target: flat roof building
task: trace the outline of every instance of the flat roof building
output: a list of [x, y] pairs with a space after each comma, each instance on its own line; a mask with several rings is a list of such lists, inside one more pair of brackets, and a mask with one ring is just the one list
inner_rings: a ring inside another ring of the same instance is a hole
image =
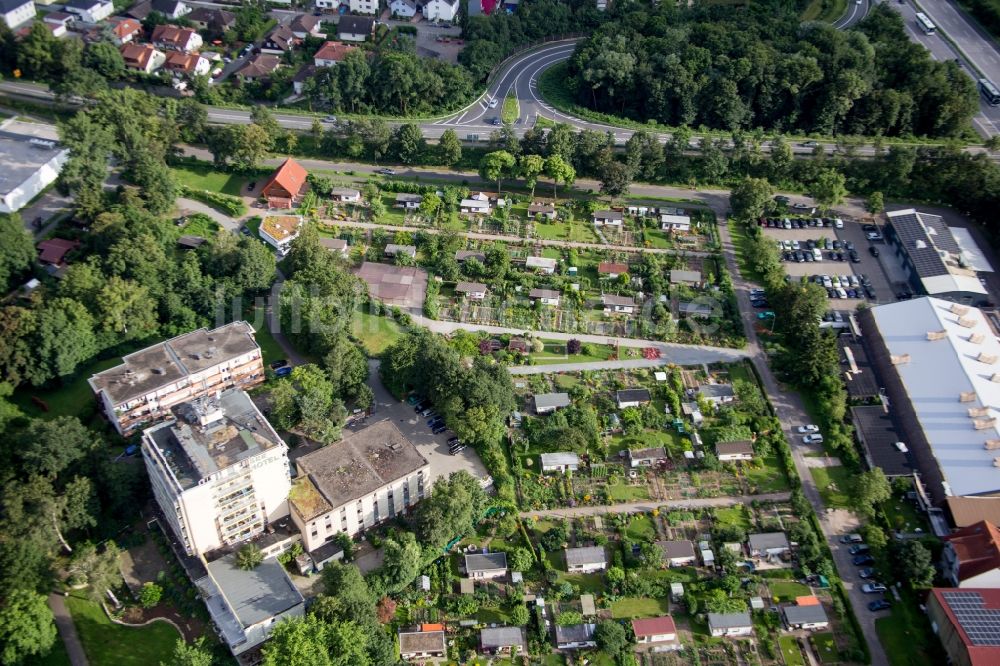
[[[9, 119], [0, 124], [0, 164], [4, 165], [0, 172], [0, 213], [12, 213], [21, 209], [57, 179], [69, 156], [69, 150], [58, 143], [58, 133], [55, 126]], [[34, 16], [34, 6], [25, 5]]]
[[171, 407], [182, 402], [235, 387], [248, 389], [265, 381], [261, 351], [254, 337], [254, 329], [246, 321], [236, 321], [211, 330], [202, 328], [126, 355], [121, 364], [92, 376], [88, 381], [105, 415], [120, 434], [127, 437], [143, 426], [153, 423], [167, 416]]
[[565, 558], [568, 572], [579, 572], [588, 573], [603, 570], [607, 567], [607, 558], [605, 550], [603, 546], [587, 546], [587, 547], [565, 548]]
[[539, 394], [534, 396], [535, 410], [537, 414], [546, 414], [554, 411], [557, 409], [567, 407], [572, 403], [568, 393], [549, 393], [547, 394]]
[[429, 463], [391, 420], [386, 419], [348, 435], [343, 440], [300, 457], [295, 463], [298, 472], [289, 497], [292, 518], [302, 534], [305, 551], [311, 552], [332, 541], [339, 532], [351, 536], [409, 510], [430, 491], [431, 483]]
[[232, 388], [216, 396], [203, 396], [172, 407], [173, 419], [143, 431], [142, 453], [154, 496], [167, 522], [188, 555], [198, 555], [247, 541], [263, 534], [268, 525], [288, 516], [290, 480], [287, 447], [244, 391]]

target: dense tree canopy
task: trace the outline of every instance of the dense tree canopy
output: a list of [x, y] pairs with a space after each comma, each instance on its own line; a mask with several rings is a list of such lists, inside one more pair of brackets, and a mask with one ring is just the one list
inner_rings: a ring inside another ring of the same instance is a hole
[[640, 6], [603, 25], [579, 45], [568, 69], [580, 102], [599, 111], [677, 126], [704, 126], [727, 130], [761, 127], [781, 131], [803, 131], [820, 134], [960, 136], [979, 107], [973, 83], [954, 62], [936, 62], [923, 47], [908, 40], [899, 14], [886, 7], [878, 7], [854, 29], [843, 31], [822, 23], [800, 23], [797, 14], [773, 5], [676, 7], [673, 3], [663, 3], [656, 9]]

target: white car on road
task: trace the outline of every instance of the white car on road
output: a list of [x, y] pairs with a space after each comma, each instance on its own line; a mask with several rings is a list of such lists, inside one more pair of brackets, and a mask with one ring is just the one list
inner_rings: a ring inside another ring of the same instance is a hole
[[810, 434], [803, 436], [802, 440], [806, 444], [821, 444], [823, 441], [823, 436], [820, 434]]
[[808, 425], [802, 425], [797, 428], [797, 432], [801, 434], [810, 434], [819, 432], [819, 426], [810, 424]]

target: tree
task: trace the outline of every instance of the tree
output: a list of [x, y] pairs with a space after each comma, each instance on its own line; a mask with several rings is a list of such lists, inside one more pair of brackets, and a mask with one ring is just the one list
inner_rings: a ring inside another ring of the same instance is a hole
[[537, 183], [538, 177], [543, 171], [545, 166], [545, 162], [544, 158], [538, 155], [523, 155], [520, 159], [519, 170], [526, 183], [530, 187], [532, 199], [534, 196], [535, 187]]
[[518, 603], [511, 609], [510, 616], [510, 621], [513, 626], [526, 626], [530, 620], [530, 615], [526, 606], [522, 603]]
[[442, 134], [439, 140], [438, 147], [441, 163], [448, 166], [452, 166], [460, 161], [462, 157], [462, 145], [454, 129], [447, 129]]
[[892, 496], [891, 486], [889, 482], [881, 468], [875, 468], [871, 470], [863, 472], [855, 476], [853, 491], [853, 505], [862, 514], [870, 518], [874, 516], [876, 511], [876, 505], [886, 501]]
[[14, 214], [0, 218], [0, 237], [4, 238], [4, 242], [0, 246], [0, 284], [3, 288], [5, 293], [12, 287], [12, 278], [19, 276], [30, 268], [36, 257], [34, 242], [30, 234], [26, 231], [19, 215]]
[[929, 587], [933, 582], [935, 573], [931, 551], [920, 541], [910, 539], [906, 540], [893, 542], [893, 549], [895, 553], [893, 560], [898, 566], [899, 572], [912, 588], [922, 588]]
[[18, 68], [22, 71], [23, 75], [31, 79], [47, 80], [53, 74], [57, 64], [60, 51], [60, 45], [57, 39], [42, 21], [35, 21], [31, 26], [28, 33], [18, 44], [17, 52]]
[[239, 171], [250, 172], [256, 169], [259, 164], [274, 145], [274, 139], [265, 128], [257, 124], [249, 124], [245, 125], [231, 125], [225, 128], [228, 141], [228, 158], [233, 167]]
[[0, 607], [0, 662], [13, 665], [30, 662], [47, 654], [56, 641], [56, 629], [53, 615], [48, 605], [45, 597], [31, 590], [17, 589], [5, 595], [4, 603]]
[[387, 624], [395, 618], [397, 603], [390, 597], [386, 596], [380, 600], [377, 609], [377, 616], [380, 623]]
[[98, 351], [93, 318], [83, 305], [74, 300], [65, 298], [52, 298], [35, 311], [35, 326], [31, 340], [36, 362], [28, 371], [27, 379], [37, 386], [54, 377], [61, 377], [72, 374], [79, 364], [93, 357]]
[[628, 650], [629, 646], [629, 642], [628, 637], [623, 627], [618, 623], [611, 620], [605, 620], [598, 623], [594, 631], [594, 638], [599, 648], [606, 653], [616, 659]]
[[431, 192], [424, 195], [423, 196], [418, 209], [419, 214], [428, 220], [432, 221], [436, 219], [442, 207], [442, 203], [441, 198], [435, 193]]
[[211, 651], [205, 646], [205, 639], [203, 635], [190, 644], [182, 639], [178, 639], [175, 644], [174, 649], [169, 662], [160, 662], [160, 666], [212, 666], [213, 658]]
[[301, 618], [295, 618], [283, 621], [274, 626], [267, 642], [262, 649], [264, 666], [285, 666], [291, 664], [301, 664], [311, 666], [334, 666], [333, 657], [329, 648], [330, 634], [330, 626], [316, 615], [308, 615]]
[[160, 602], [162, 595], [164, 589], [155, 583], [150, 582], [146, 582], [143, 586], [139, 596], [139, 601], [143, 608], [148, 609], [155, 607]]
[[876, 215], [880, 213], [884, 210], [884, 197], [882, 191], [875, 191], [868, 195], [866, 202], [865, 207], [868, 212]]
[[[571, 610], [559, 612], [556, 618], [556, 625], [563, 627], [576, 625], [583, 623], [583, 616], [579, 611]], [[570, 589], [572, 590], [572, 585]]]
[[746, 222], [762, 217], [773, 193], [773, 189], [767, 179], [753, 178], [745, 178], [734, 187], [730, 195], [730, 205], [735, 219]]
[[263, 562], [263, 555], [259, 547], [254, 544], [246, 544], [237, 550], [236, 555], [236, 563], [238, 568], [247, 571], [253, 570]]
[[623, 195], [627, 193], [632, 179], [632, 174], [628, 166], [612, 158], [606, 162], [601, 169], [599, 176], [601, 183], [601, 192], [614, 198]]
[[553, 181], [553, 198], [557, 200], [557, 187], [560, 183], [568, 187], [575, 181], [576, 176], [576, 172], [572, 165], [567, 162], [560, 154], [554, 154], [546, 159], [543, 173]]
[[69, 579], [75, 585], [87, 585], [89, 595], [93, 601], [102, 601], [107, 590], [112, 588], [122, 580], [119, 565], [120, 551], [114, 541], [108, 541], [102, 551], [89, 541], [78, 546], [67, 568]]
[[426, 149], [426, 142], [419, 127], [413, 123], [406, 123], [397, 127], [392, 138], [393, 151], [401, 163], [409, 165], [419, 161]]
[[49, 551], [59, 543], [68, 554], [74, 551], [64, 537], [66, 531], [95, 525], [91, 480], [84, 477], [75, 477], [58, 491], [49, 479], [34, 474], [25, 482], [7, 483], [4, 490], [2, 507], [8, 533], [15, 538], [23, 538]]
[[53, 479], [96, 448], [97, 443], [91, 431], [84, 427], [76, 417], [61, 416], [51, 420], [32, 419], [18, 437], [21, 456], [26, 466]]
[[336, 562], [324, 567], [321, 575], [323, 587], [330, 602], [324, 609], [324, 617], [327, 621], [348, 620], [374, 616], [376, 609], [376, 600], [359, 569], [355, 566]]
[[497, 182], [497, 190], [499, 196], [501, 189], [501, 180], [505, 175], [509, 174], [515, 165], [515, 158], [509, 152], [500, 150], [488, 153], [482, 158], [479, 168], [479, 176], [485, 180]]
[[582, 348], [582, 344], [580, 340], [575, 338], [571, 339], [567, 342], [566, 349], [567, 353], [571, 355], [575, 355], [580, 353]]
[[391, 593], [399, 592], [411, 584], [419, 573], [422, 562], [421, 548], [412, 532], [400, 532], [396, 538], [386, 540], [384, 547], [384, 562], [382, 568], [387, 590]]
[[534, 558], [530, 550], [520, 546], [507, 553], [508, 561], [510, 567], [512, 571], [519, 571], [523, 572], [528, 570], [534, 565]]
[[86, 67], [95, 71], [104, 78], [110, 80], [117, 80], [125, 74], [125, 61], [120, 51], [109, 41], [98, 41], [89, 45], [85, 50], [84, 61]]
[[832, 169], [828, 169], [821, 172], [818, 175], [812, 186], [812, 196], [823, 208], [828, 209], [841, 203], [847, 193], [845, 184], [846, 180], [843, 174]]

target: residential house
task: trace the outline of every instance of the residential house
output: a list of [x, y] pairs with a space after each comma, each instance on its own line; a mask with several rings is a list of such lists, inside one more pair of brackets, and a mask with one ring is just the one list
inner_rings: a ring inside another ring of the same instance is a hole
[[753, 624], [749, 612], [726, 613], [708, 613], [708, 622], [711, 636], [715, 637], [724, 636], [750, 636], [753, 632]]
[[644, 388], [637, 388], [635, 389], [628, 389], [616, 391], [615, 395], [618, 408], [622, 409], [630, 407], [638, 407], [651, 403], [651, 396], [649, 390]]
[[126, 68], [136, 70], [149, 74], [161, 68], [166, 60], [166, 54], [158, 50], [150, 44], [141, 44], [129, 43], [120, 47], [120, 51], [123, 57]]
[[461, 200], [460, 205], [460, 212], [464, 214], [477, 215], [489, 215], [492, 210], [490, 199], [488, 195], [481, 192], [471, 194], [468, 198]]
[[[358, 42], [363, 42], [368, 40], [374, 33], [374, 20], [370, 18], [351, 16], [342, 16], [338, 24], [338, 37], [341, 41]], [[360, 11], [354, 9], [354, 4], [374, 6], [377, 10], [377, 0], [351, 0], [352, 11]], [[375, 13], [374, 10], [370, 12], [361, 12], [364, 13]]]
[[316, 67], [332, 67], [342, 61], [348, 53], [357, 49], [358, 47], [348, 44], [332, 41], [326, 41], [314, 55], [314, 63]]
[[700, 271], [676, 269], [671, 269], [670, 274], [670, 284], [680, 284], [695, 287], [699, 287], [702, 282], [702, 276]]
[[337, 10], [341, 4], [340, 0], [315, 0], [315, 7], [319, 10], [325, 11], [328, 10]]
[[331, 190], [331, 199], [336, 202], [347, 203], [359, 203], [361, 200], [361, 195], [360, 191], [352, 188], [336, 187]]
[[[656, 644], [672, 644], [675, 650], [681, 647], [675, 623], [671, 616], [661, 616], [632, 620], [632, 626], [636, 641], [639, 647]], [[661, 645], [657, 645], [657, 650], [663, 649]]]
[[[305, 613], [304, 598], [292, 582], [282, 565], [275, 559], [265, 559], [262, 563], [250, 570], [241, 569], [236, 562], [236, 555], [231, 553], [209, 563], [202, 568], [204, 575], [193, 582], [204, 600], [212, 621], [223, 641], [237, 660], [242, 662], [241, 655], [252, 656], [265, 643], [274, 627], [284, 620], [303, 617]], [[245, 663], [255, 663], [252, 658]]]
[[707, 303], [695, 302], [682, 302], [678, 303], [678, 316], [690, 317], [700, 319], [706, 319], [711, 317], [715, 312], [712, 306]]
[[254, 338], [254, 330], [246, 321], [237, 321], [211, 330], [204, 328], [181, 335], [124, 356], [121, 364], [91, 376], [88, 381], [103, 412], [119, 434], [128, 437], [144, 426], [168, 417], [171, 406], [233, 388], [249, 389], [265, 381], [261, 351]]
[[142, 26], [140, 22], [134, 19], [126, 17], [112, 17], [107, 22], [111, 27], [112, 42], [118, 46], [129, 43], [142, 36]]
[[489, 553], [488, 551], [483, 553], [471, 554], [465, 556], [465, 569], [467, 577], [474, 580], [486, 580], [500, 578], [507, 574], [507, 565], [506, 554], [502, 552]]
[[786, 627], [791, 630], [826, 630], [829, 626], [829, 621], [826, 612], [820, 603], [804, 605], [783, 606], [781, 610]]
[[947, 663], [957, 666], [990, 666], [1000, 663], [1000, 642], [995, 637], [1000, 627], [1000, 589], [990, 588], [967, 588], [959, 589], [933, 588], [927, 598], [926, 605], [931, 627], [941, 641], [947, 656]]
[[398, 632], [400, 656], [403, 660], [434, 658], [443, 658], [447, 656], [446, 633], [442, 630], [422, 631]]
[[560, 472], [577, 471], [579, 467], [579, 457], [576, 453], [570, 452], [541, 453], [541, 468], [543, 472]]
[[310, 14], [299, 14], [294, 17], [289, 25], [295, 37], [301, 40], [311, 37], [315, 37], [320, 38], [325, 36], [321, 29], [321, 18]]
[[114, 11], [114, 6], [111, 0], [68, 0], [64, 5], [65, 11], [75, 15], [84, 23], [97, 24], [110, 16]]
[[573, 573], [591, 573], [607, 569], [607, 559], [605, 550], [603, 546], [590, 546], [586, 547], [566, 548], [564, 552], [568, 572]]
[[635, 310], [636, 305], [633, 297], [610, 294], [602, 294], [601, 299], [604, 314], [633, 314]]
[[617, 279], [619, 276], [628, 272], [628, 264], [624, 263], [608, 262], [601, 262], [598, 266], [598, 275], [601, 277], [606, 277], [612, 279]]
[[211, 63], [205, 58], [196, 53], [185, 53], [178, 51], [171, 51], [166, 54], [166, 59], [163, 68], [176, 74], [189, 76], [200, 75], [207, 75], [211, 68]]
[[487, 627], [480, 630], [480, 648], [483, 653], [494, 655], [506, 654], [515, 655], [526, 655], [527, 651], [524, 630], [520, 627]]
[[665, 231], [674, 232], [681, 232], [686, 233], [691, 231], [691, 220], [689, 216], [684, 214], [661, 214], [660, 219], [661, 229]]
[[183, 235], [178, 238], [177, 245], [184, 250], [193, 250], [203, 245], [208, 241], [204, 237], [193, 235]]
[[466, 260], [473, 259], [481, 263], [485, 263], [486, 257], [483, 252], [475, 250], [458, 250], [455, 254], [455, 258], [456, 262], [461, 263], [465, 262]]
[[375, 526], [411, 511], [431, 490], [431, 478], [429, 463], [392, 420], [386, 419], [348, 434], [340, 441], [301, 456], [295, 462], [297, 473], [288, 499], [292, 520], [302, 535], [304, 549], [311, 554], [335, 542], [341, 533], [353, 537]]
[[283, 24], [279, 24], [267, 34], [261, 46], [261, 53], [280, 55], [291, 51], [298, 46], [301, 42], [294, 34], [289, 26]]
[[327, 249], [335, 253], [345, 256], [347, 255], [349, 248], [348, 242], [344, 239], [336, 238], [320, 237], [320, 244]]
[[192, 9], [185, 3], [179, 0], [152, 0], [151, 7], [152, 11], [159, 13], [169, 19], [175, 19], [183, 17], [191, 13]]
[[[348, 0], [348, 2], [343, 4], [349, 4], [350, 11], [354, 14], [361, 14], [374, 15], [379, 13], [380, 9], [380, 4], [379, 0]], [[341, 20], [342, 21], [348, 17], [342, 17]]]
[[412, 18], [417, 12], [417, 6], [415, 0], [392, 0], [389, 4], [390, 12], [392, 16], [402, 19]]
[[790, 544], [787, 537], [784, 532], [772, 532], [768, 533], [758, 533], [749, 535], [748, 542], [751, 557], [760, 558], [764, 558], [781, 557], [790, 553]]
[[606, 226], [621, 228], [623, 221], [623, 213], [619, 211], [605, 210], [601, 210], [593, 212], [593, 221], [594, 225], [599, 227]]
[[669, 541], [658, 541], [654, 543], [661, 550], [663, 563], [668, 567], [691, 566], [696, 564], [697, 560], [693, 542], [686, 540], [671, 540]]
[[0, 165], [3, 165], [0, 180], [0, 213], [11, 213], [21, 209], [57, 179], [69, 155], [69, 150], [58, 143], [58, 132], [53, 125], [22, 122], [11, 117], [0, 123]]
[[722, 442], [717, 443], [715, 447], [718, 460], [722, 462], [749, 461], [753, 459], [754, 454], [753, 445], [750, 440], [740, 440], [742, 441]]
[[390, 243], [385, 246], [384, 254], [388, 257], [395, 257], [398, 255], [406, 256], [414, 259], [416, 255], [416, 247], [412, 245], [403, 245]]
[[422, 12], [425, 19], [429, 21], [452, 22], [456, 19], [461, 4], [460, 0], [430, 0], [423, 5]]
[[[60, 32], [64, 35], [66, 30], [75, 23], [77, 16], [66, 12], [55, 11], [49, 12], [43, 15], [42, 20], [48, 25], [52, 26], [54, 31], [53, 34], [57, 36], [55, 30], [61, 28]], [[42, 3], [35, 3], [37, 5]]]
[[34, 2], [30, 0], [0, 0], [0, 12], [3, 23], [9, 28], [13, 29], [31, 20], [36, 14], [36, 10]]
[[555, 411], [561, 408], [568, 407], [571, 403], [568, 393], [548, 393], [546, 394], [538, 394], [534, 395], [535, 410], [538, 415], [547, 414]]
[[185, 18], [200, 30], [204, 30], [214, 34], [221, 34], [234, 28], [236, 23], [236, 18], [234, 13], [225, 10], [201, 7], [196, 7]]
[[549, 220], [556, 220], [556, 210], [554, 206], [549, 204], [530, 204], [527, 210], [528, 216], [534, 218], [539, 217], [543, 217]]
[[151, 40], [153, 44], [161, 48], [189, 53], [197, 51], [202, 47], [203, 41], [200, 35], [194, 30], [190, 28], [183, 28], [168, 24], [163, 24], [155, 27], [152, 33]]
[[[399, 207], [408, 210], [414, 210], [418, 209], [423, 199], [422, 195], [410, 193], [397, 193], [395, 199], [395, 207]], [[456, 259], [458, 258], [458, 254], [465, 251], [458, 251], [456, 254]]]
[[281, 65], [281, 60], [279, 56], [271, 54], [262, 53], [254, 56], [245, 62], [243, 66], [233, 74], [239, 79], [246, 81], [261, 80], [269, 78]]
[[561, 297], [560, 292], [548, 289], [534, 288], [529, 293], [529, 298], [535, 302], [539, 302], [543, 305], [559, 306]]
[[303, 221], [303, 217], [294, 215], [267, 215], [263, 220], [259, 228], [259, 234], [262, 240], [273, 247], [283, 257], [288, 251], [293, 240], [298, 237]]
[[965, 588], [1000, 588], [1000, 528], [985, 519], [977, 523], [961, 528], [944, 538], [945, 543], [942, 554], [941, 567], [943, 577], [954, 587]]
[[38, 257], [39, 262], [53, 266], [63, 266], [66, 254], [80, 246], [80, 242], [76, 241], [59, 238], [52, 238], [37, 243]]
[[698, 395], [707, 401], [717, 406], [734, 402], [736, 398], [735, 390], [732, 384], [705, 384], [698, 387]]
[[293, 91], [295, 95], [302, 95], [304, 91], [306, 82], [314, 78], [317, 72], [316, 66], [311, 63], [304, 63], [296, 73], [292, 79]]
[[573, 650], [578, 649], [593, 648], [597, 646], [596, 640], [594, 636], [597, 624], [589, 623], [566, 626], [561, 626], [557, 625], [555, 629], [556, 648], [563, 650]]
[[532, 269], [539, 273], [546, 274], [554, 274], [557, 264], [557, 259], [538, 256], [528, 256], [525, 261], [525, 267], [528, 269]]
[[299, 197], [303, 192], [306, 184], [307, 172], [304, 168], [292, 159], [288, 157], [270, 177], [261, 189], [260, 196], [266, 199], [270, 208], [293, 208]]
[[[169, 407], [168, 420], [145, 430], [142, 437], [142, 455], [155, 500], [178, 542], [191, 557], [240, 544], [264, 534], [268, 528], [289, 515], [287, 498], [291, 487], [287, 447], [245, 392], [235, 388], [216, 394], [206, 395]], [[239, 508], [233, 509], [232, 488], [241, 488]]]
[[627, 453], [630, 468], [645, 467], [652, 466], [665, 461], [667, 457], [666, 452], [664, 447], [652, 447], [641, 449], [629, 449]]
[[471, 300], [476, 300], [480, 301], [486, 298], [488, 291], [487, 285], [481, 283], [467, 282], [458, 282], [455, 288], [455, 293], [463, 295]]

